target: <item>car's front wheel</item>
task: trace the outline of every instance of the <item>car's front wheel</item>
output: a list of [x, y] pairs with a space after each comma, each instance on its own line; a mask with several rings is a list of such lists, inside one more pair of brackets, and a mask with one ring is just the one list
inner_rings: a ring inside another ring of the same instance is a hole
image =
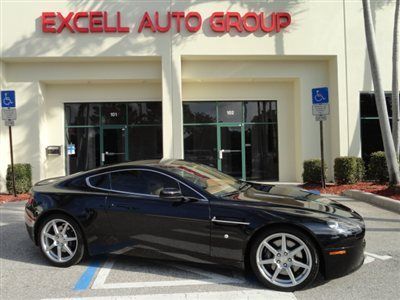
[[73, 219], [67, 216], [61, 215], [54, 215], [46, 219], [41, 225], [39, 230], [40, 234], [40, 248], [45, 257], [54, 265], [61, 267], [67, 267], [79, 263], [83, 256], [85, 249], [81, 232], [79, 227]]
[[289, 227], [287, 228], [274, 228], [265, 231], [256, 238], [251, 246], [250, 253], [250, 261], [251, 267], [257, 278], [267, 287], [276, 290], [290, 292], [303, 288], [312, 282], [318, 274], [319, 266], [319, 259], [317, 251], [314, 244], [311, 239], [300, 231]]

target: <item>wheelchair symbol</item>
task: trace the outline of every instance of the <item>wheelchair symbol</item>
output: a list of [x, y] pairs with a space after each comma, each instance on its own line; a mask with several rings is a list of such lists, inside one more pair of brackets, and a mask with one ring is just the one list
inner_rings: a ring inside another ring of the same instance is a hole
[[5, 93], [5, 97], [3, 99], [3, 106], [7, 107], [12, 105], [13, 103], [12, 99], [9, 97], [8, 93]]
[[325, 100], [325, 96], [324, 98], [323, 95], [318, 91], [320, 90], [317, 90], [315, 96], [314, 95], [314, 100], [317, 102], [321, 102]]

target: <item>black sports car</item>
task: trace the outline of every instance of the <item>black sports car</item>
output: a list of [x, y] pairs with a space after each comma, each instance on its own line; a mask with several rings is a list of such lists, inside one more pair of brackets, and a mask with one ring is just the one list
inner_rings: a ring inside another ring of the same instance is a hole
[[293, 291], [304, 287], [312, 282], [320, 270], [329, 279], [349, 273], [362, 265], [364, 257], [365, 229], [362, 217], [354, 211], [339, 203], [306, 190], [290, 187], [267, 185], [239, 181], [207, 166], [178, 160], [127, 162], [63, 177], [41, 181], [33, 187], [32, 198], [26, 205], [25, 217], [28, 233], [47, 259], [56, 266], [65, 267], [78, 263], [85, 253], [92, 255], [123, 250], [127, 254], [183, 259], [198, 262], [226, 264], [250, 268], [261, 282], [270, 288], [285, 291]]

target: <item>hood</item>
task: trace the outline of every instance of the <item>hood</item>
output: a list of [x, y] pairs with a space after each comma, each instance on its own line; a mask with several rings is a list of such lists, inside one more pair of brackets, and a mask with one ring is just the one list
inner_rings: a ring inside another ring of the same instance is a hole
[[236, 194], [230, 195], [229, 198], [233, 200], [250, 201], [254, 206], [255, 202], [259, 202], [259, 204], [270, 204], [279, 206], [296, 207], [304, 209], [311, 210], [334, 215], [341, 217], [348, 218], [361, 219], [361, 216], [359, 215], [353, 210], [342, 204], [327, 197], [322, 196], [315, 192], [306, 190], [291, 186], [282, 186], [253, 184], [252, 186]]

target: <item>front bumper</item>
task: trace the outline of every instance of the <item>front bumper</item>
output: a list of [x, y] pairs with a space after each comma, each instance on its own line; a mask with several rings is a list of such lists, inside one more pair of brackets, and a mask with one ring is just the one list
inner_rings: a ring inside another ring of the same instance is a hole
[[[351, 246], [343, 247], [339, 248], [325, 249], [323, 253], [325, 265], [325, 279], [331, 279], [343, 276], [357, 270], [357, 269], [361, 267], [364, 261], [364, 251], [366, 242], [364, 238], [358, 240]], [[334, 255], [333, 256], [331, 252], [345, 250], [345, 254], [339, 254]]]

